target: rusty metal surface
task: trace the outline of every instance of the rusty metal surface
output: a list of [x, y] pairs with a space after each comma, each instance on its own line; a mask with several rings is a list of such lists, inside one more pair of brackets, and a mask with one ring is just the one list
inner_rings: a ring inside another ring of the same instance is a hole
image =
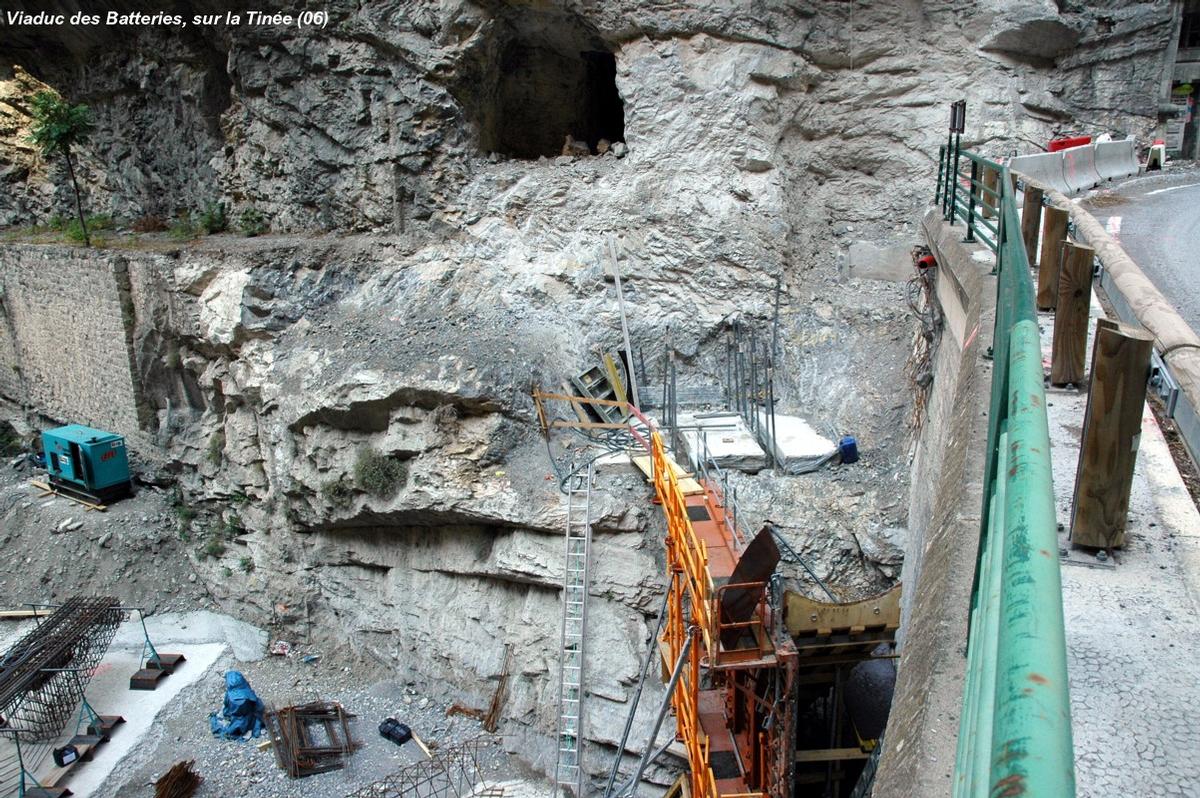
[[347, 794], [344, 798], [463, 798], [475, 794], [474, 790], [481, 778], [480, 755], [483, 748], [491, 744], [495, 738], [481, 736], [460, 744], [436, 750], [431, 758], [411, 764], [394, 774]]
[[176, 763], [170, 770], [155, 782], [155, 789], [154, 798], [191, 798], [204, 780], [194, 769], [194, 759]]
[[6, 723], [0, 725], [24, 733], [24, 739], [48, 740], [57, 736], [75, 713], [86, 685], [112, 639], [124, 615], [118, 599], [109, 597], [99, 598], [73, 597], [11, 647], [0, 660], [0, 716]]
[[343, 768], [346, 760], [361, 744], [353, 739], [348, 722], [355, 716], [346, 712], [342, 705], [331, 702], [313, 702], [308, 704], [267, 711], [263, 716], [279, 767], [292, 778], [300, 778]]
[[[721, 624], [738, 624], [751, 621], [763, 598], [763, 587], [773, 574], [780, 559], [780, 553], [771, 533], [764, 527], [742, 552], [729, 579], [729, 585], [752, 584], [756, 587], [733, 587], [721, 593]], [[737, 648], [743, 630], [738, 628], [722, 630], [721, 645], [729, 649]]]

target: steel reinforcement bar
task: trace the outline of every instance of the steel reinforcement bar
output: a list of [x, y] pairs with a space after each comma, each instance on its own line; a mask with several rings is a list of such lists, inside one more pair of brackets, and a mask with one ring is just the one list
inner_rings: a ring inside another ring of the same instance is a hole
[[11, 647], [0, 660], [0, 725], [27, 733], [33, 739], [52, 739], [59, 734], [78, 707], [83, 691], [111, 641], [124, 615], [118, 599], [73, 597]]
[[1008, 168], [967, 151], [942, 151], [936, 198], [948, 223], [965, 222], [967, 240], [976, 240], [996, 252], [997, 301], [993, 346], [993, 370], [981, 529], [969, 622], [968, 658], [955, 768], [954, 795], [959, 798], [1019, 795], [1029, 798], [1069, 798], [1076, 795], [1060, 571], [1040, 342], [1030, 267], [1022, 240], [1012, 178]]

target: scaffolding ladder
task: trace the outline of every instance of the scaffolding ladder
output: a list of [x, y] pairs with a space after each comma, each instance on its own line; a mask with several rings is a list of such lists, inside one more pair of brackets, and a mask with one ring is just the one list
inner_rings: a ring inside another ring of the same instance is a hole
[[591, 489], [594, 475], [593, 465], [589, 463], [585, 474], [573, 473], [568, 481], [561, 636], [561, 655], [557, 757], [555, 771], [555, 794], [560, 796], [565, 786], [575, 798], [583, 798], [581, 761], [584, 649], [586, 622], [586, 606], [589, 583], [589, 561], [591, 537], [590, 510]]

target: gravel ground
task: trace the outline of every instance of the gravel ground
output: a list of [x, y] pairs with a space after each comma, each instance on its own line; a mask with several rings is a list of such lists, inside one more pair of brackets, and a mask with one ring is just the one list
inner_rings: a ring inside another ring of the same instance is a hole
[[[386, 717], [398, 717], [433, 749], [484, 736], [489, 740], [480, 758], [480, 778], [489, 782], [526, 780], [532, 775], [504, 750], [501, 736], [486, 735], [475, 718], [445, 715], [449, 706], [435, 696], [421, 695], [404, 683], [365, 679], [335, 657], [305, 664], [298, 654], [288, 658], [271, 657], [256, 663], [240, 663], [228, 656], [216, 664], [200, 681], [164, 710], [141, 749], [121, 764], [110, 783], [96, 798], [153, 796], [153, 781], [179, 760], [192, 759], [205, 781], [196, 796], [238, 796], [244, 798], [323, 798], [341, 796], [425, 758], [414, 742], [397, 746], [378, 735], [377, 724]], [[352, 735], [363, 744], [342, 770], [294, 780], [280, 770], [270, 749], [260, 750], [255, 741], [237, 743], [212, 737], [207, 716], [221, 706], [224, 690], [224, 671], [239, 668], [265, 703], [278, 707], [318, 700], [340, 701], [356, 718], [352, 723]]]

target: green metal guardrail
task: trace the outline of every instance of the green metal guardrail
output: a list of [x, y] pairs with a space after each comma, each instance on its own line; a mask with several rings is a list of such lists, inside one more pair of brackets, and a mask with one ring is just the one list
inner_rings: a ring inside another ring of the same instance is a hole
[[1041, 353], [1033, 283], [1021, 234], [1013, 184], [1008, 168], [953, 146], [942, 148], [936, 198], [948, 223], [966, 222], [966, 240], [977, 240], [996, 252], [997, 298], [984, 503], [969, 626], [967, 670], [955, 768], [954, 798], [1021, 796], [1028, 798], [1070, 798], [1076, 794], [1060, 572]]

